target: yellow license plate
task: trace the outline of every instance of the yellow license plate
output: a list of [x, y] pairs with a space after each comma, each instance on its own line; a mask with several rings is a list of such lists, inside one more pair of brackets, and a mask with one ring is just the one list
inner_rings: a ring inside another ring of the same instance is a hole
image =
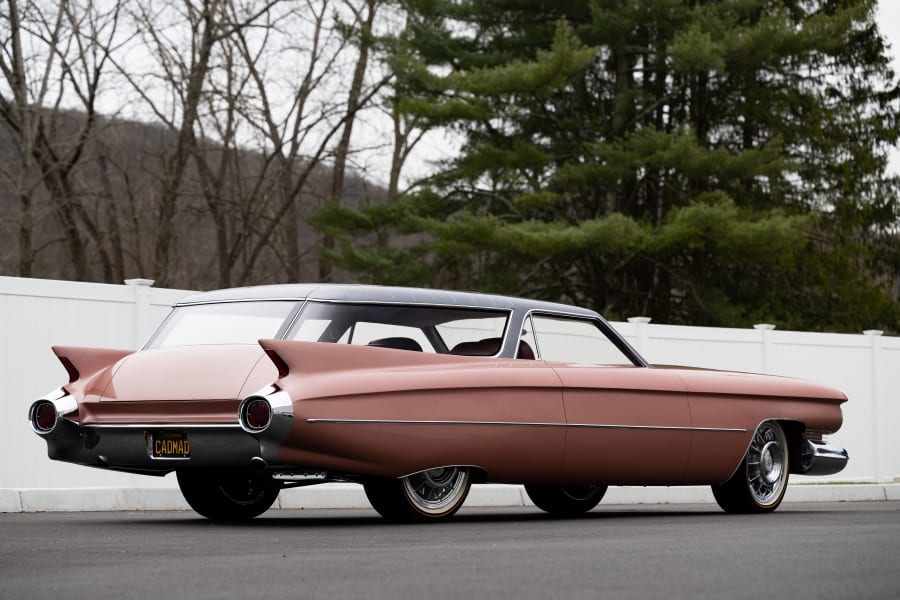
[[148, 449], [153, 458], [176, 458], [180, 459], [189, 458], [191, 450], [190, 443], [186, 434], [182, 432], [175, 432], [167, 431], [165, 432], [147, 432], [146, 438]]

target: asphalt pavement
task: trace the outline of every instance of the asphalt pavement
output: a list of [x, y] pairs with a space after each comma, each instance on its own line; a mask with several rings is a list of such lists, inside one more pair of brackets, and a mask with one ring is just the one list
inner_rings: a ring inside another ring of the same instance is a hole
[[123, 599], [321, 598], [450, 599], [548, 598], [699, 599], [900, 599], [900, 502], [883, 502], [791, 503], [768, 515], [727, 515], [710, 505], [603, 505], [579, 519], [556, 519], [530, 507], [463, 509], [451, 523], [426, 525], [389, 525], [370, 510], [278, 510], [242, 525], [214, 525], [187, 511], [82, 513], [0, 513], [0, 598]]

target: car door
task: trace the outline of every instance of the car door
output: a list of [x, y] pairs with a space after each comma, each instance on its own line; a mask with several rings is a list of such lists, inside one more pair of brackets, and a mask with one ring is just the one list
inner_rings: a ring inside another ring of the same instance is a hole
[[691, 418], [685, 384], [675, 373], [635, 365], [606, 335], [593, 320], [549, 315], [533, 315], [531, 319], [532, 337], [541, 359], [549, 362], [562, 383], [566, 428], [563, 468], [564, 476], [573, 483], [634, 484], [674, 484], [683, 482], [691, 444]]

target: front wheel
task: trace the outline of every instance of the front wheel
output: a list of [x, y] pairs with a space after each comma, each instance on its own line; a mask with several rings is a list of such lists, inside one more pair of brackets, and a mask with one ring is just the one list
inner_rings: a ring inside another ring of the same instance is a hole
[[714, 497], [721, 508], [730, 513], [762, 513], [774, 511], [780, 504], [786, 491], [789, 475], [789, 451], [785, 434], [780, 424], [774, 421], [767, 421], [760, 425], [754, 435], [743, 461], [732, 477], [724, 483], [712, 486]]
[[366, 495], [375, 510], [385, 519], [395, 522], [429, 522], [445, 520], [451, 517], [463, 504], [469, 491], [471, 483], [470, 469], [463, 467], [443, 467], [424, 471], [397, 479], [383, 478], [372, 479], [365, 482], [364, 487]]
[[270, 485], [270, 480], [252, 471], [215, 469], [217, 470], [179, 470], [176, 475], [179, 487], [185, 499], [195, 512], [213, 521], [235, 521], [248, 520], [261, 514], [270, 508], [278, 496], [279, 489]]
[[607, 490], [607, 485], [538, 486], [526, 485], [525, 490], [532, 502], [539, 508], [549, 513], [564, 516], [572, 516], [586, 512], [592, 509], [601, 501]]

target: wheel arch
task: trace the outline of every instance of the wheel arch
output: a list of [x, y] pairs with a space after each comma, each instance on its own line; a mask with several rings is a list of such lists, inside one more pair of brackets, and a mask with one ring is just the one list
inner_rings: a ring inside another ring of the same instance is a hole
[[741, 467], [743, 460], [747, 453], [753, 437], [760, 426], [767, 422], [775, 422], [779, 424], [784, 432], [788, 446], [788, 461], [789, 473], [798, 473], [801, 471], [794, 471], [795, 467], [799, 469], [803, 437], [803, 433], [807, 430], [805, 423], [796, 419], [788, 418], [768, 417], [760, 420], [750, 433], [751, 434], [746, 447], [734, 467], [726, 478], [717, 483], [723, 483], [735, 475], [735, 474]]
[[801, 466], [802, 463], [801, 456], [804, 440], [803, 435], [807, 428], [806, 424], [800, 420], [792, 419], [770, 419], [778, 422], [781, 426], [786, 436], [788, 447], [788, 472], [792, 474], [798, 474], [802, 473]]
[[481, 467], [477, 466], [470, 466], [470, 475], [472, 483], [476, 483], [480, 484], [488, 482], [488, 474], [487, 470]]
[[434, 469], [443, 468], [448, 468], [452, 467], [457, 468], [464, 468], [469, 470], [471, 483], [481, 484], [486, 483], [489, 479], [487, 470], [481, 466], [468, 464], [444, 464], [431, 466], [398, 476], [398, 479], [411, 476], [420, 473]]

